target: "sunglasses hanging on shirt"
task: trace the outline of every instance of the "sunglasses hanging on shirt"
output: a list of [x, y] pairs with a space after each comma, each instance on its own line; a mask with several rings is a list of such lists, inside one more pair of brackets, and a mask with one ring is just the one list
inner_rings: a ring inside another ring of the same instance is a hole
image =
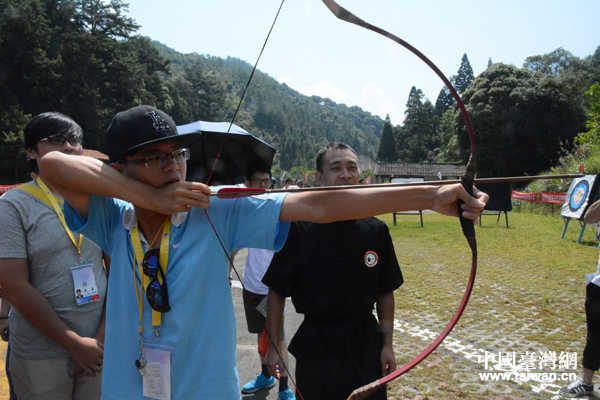
[[[143, 273], [151, 279], [151, 280], [146, 289], [146, 295], [149, 305], [156, 311], [163, 313], [169, 312], [171, 308], [169, 305], [167, 281], [163, 270], [159, 263], [160, 249], [149, 249], [146, 253], [142, 262]], [[161, 282], [159, 281], [159, 273]]]

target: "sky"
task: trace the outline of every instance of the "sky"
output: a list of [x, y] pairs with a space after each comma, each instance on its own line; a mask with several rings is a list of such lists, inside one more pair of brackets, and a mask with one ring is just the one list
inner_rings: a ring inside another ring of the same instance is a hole
[[[487, 68], [489, 59], [521, 67], [526, 57], [546, 54], [560, 47], [582, 58], [592, 54], [600, 44], [600, 29], [596, 23], [600, 11], [600, 0], [507, 0], [503, 1], [447, 0], [338, 0], [339, 4], [364, 20], [396, 35], [421, 51], [448, 77], [458, 72], [462, 57], [466, 53], [476, 76]], [[402, 124], [406, 102], [412, 86], [422, 90], [425, 96], [434, 103], [444, 83], [416, 56], [392, 41], [365, 29], [339, 20], [320, 1], [286, 0], [257, 68], [304, 94], [327, 97], [336, 102], [359, 107], [383, 118], [389, 113], [393, 125]], [[239, 58], [254, 65], [279, 7], [281, 0], [237, 0], [223, 1], [191, 0], [125, 0], [129, 5], [129, 14], [141, 27], [138, 33], [160, 42], [180, 52]]]

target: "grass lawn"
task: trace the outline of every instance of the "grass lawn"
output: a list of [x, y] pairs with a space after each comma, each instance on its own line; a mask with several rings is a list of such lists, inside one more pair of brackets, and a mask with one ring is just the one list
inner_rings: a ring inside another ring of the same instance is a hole
[[[482, 227], [476, 227], [479, 255], [478, 272], [471, 300], [458, 324], [451, 334], [450, 347], [444, 344], [420, 365], [394, 382], [389, 389], [390, 397], [415, 399], [450, 399], [461, 398], [484, 399], [555, 398], [564, 381], [546, 382], [532, 381], [526, 382], [481, 380], [479, 373], [485, 372], [484, 363], [477, 355], [514, 352], [517, 360], [534, 352], [532, 373], [579, 373], [586, 332], [584, 307], [585, 291], [585, 274], [595, 272], [598, 261], [598, 243], [593, 241], [596, 229], [587, 227], [581, 245], [576, 244], [581, 225], [572, 220], [564, 239], [559, 239], [565, 223], [557, 216], [534, 215], [524, 208], [522, 213], [509, 214], [509, 230], [505, 224], [503, 215], [497, 226], [495, 216], [484, 216]], [[432, 213], [425, 213], [423, 229], [417, 216], [398, 216], [398, 226], [393, 227], [391, 214], [379, 217], [389, 225], [405, 280], [404, 284], [396, 293], [396, 317], [399, 322], [395, 340], [396, 354], [402, 364], [408, 362], [442, 330], [455, 312], [463, 295], [469, 276], [471, 260], [470, 251], [457, 220]], [[575, 353], [577, 367], [551, 369], [549, 362], [540, 367], [540, 352]]]

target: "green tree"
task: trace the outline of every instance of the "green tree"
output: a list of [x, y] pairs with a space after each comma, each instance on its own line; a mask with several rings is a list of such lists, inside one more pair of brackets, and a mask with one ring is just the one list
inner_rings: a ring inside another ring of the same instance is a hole
[[[582, 131], [585, 116], [581, 105], [562, 81], [550, 75], [536, 74], [527, 69], [520, 69], [514, 66], [497, 63], [479, 75], [463, 95], [463, 99], [475, 131], [478, 154], [477, 170], [479, 176], [505, 176], [529, 174], [535, 175], [551, 166], [553, 161], [558, 159], [562, 146], [572, 141], [577, 133]], [[462, 115], [456, 110], [456, 122], [458, 129], [461, 148], [465, 151], [469, 148], [468, 139]]]
[[[600, 82], [600, 69], [595, 62], [595, 56], [589, 56], [584, 60], [575, 56], [561, 47], [547, 54], [528, 57], [524, 63], [524, 67], [539, 73], [557, 78], [566, 89], [565, 95], [582, 104], [587, 102], [585, 93], [592, 84]], [[600, 58], [600, 54], [596, 55]]]
[[488, 60], [487, 68], [491, 67], [493, 64], [492, 59], [490, 56]]
[[385, 161], [390, 162], [398, 160], [398, 155], [393, 130], [390, 119], [389, 115], [387, 113], [383, 128], [380, 141], [379, 148], [377, 155], [377, 159], [381, 161]]
[[184, 124], [193, 122], [198, 120], [211, 121], [217, 121], [222, 115], [223, 107], [225, 103], [226, 91], [224, 86], [216, 77], [207, 75], [199, 65], [193, 65], [184, 68], [183, 76], [172, 81], [171, 83], [174, 87], [174, 104], [170, 114], [178, 124]]
[[112, 0], [109, 2], [102, 0], [77, 0], [76, 3], [80, 15], [79, 22], [92, 36], [98, 35], [119, 38], [129, 38], [132, 34], [138, 30], [140, 26], [136, 24], [134, 20], [125, 16], [125, 14], [128, 10], [128, 5], [121, 0]]
[[429, 100], [423, 101], [424, 96], [422, 91], [413, 86], [406, 104], [405, 117], [404, 124], [400, 129], [397, 142], [399, 159], [403, 161], [412, 162], [416, 162], [431, 161], [434, 156], [434, 151], [439, 145], [439, 137], [437, 133], [437, 126], [440, 122], [435, 115], [434, 107]]
[[370, 183], [370, 184], [374, 184], [375, 182], [375, 177], [373, 169], [369, 169], [362, 171], [360, 174], [360, 179], [365, 179], [365, 180], [369, 177], [371, 178]]
[[105, 2], [101, 0], [0, 0], [0, 69], [3, 73], [0, 82], [0, 90], [3, 94], [0, 103], [2, 109], [17, 109], [32, 115], [50, 110], [62, 112], [70, 116], [81, 125], [85, 133], [84, 145], [89, 148], [104, 150], [103, 138], [106, 127], [116, 112], [143, 103], [161, 106], [170, 106], [168, 94], [162, 80], [155, 72], [168, 72], [169, 62], [161, 58], [147, 39], [133, 36], [138, 27], [125, 13], [128, 7], [120, 0]]
[[13, 110], [0, 111], [0, 140], [2, 144], [0, 147], [0, 178], [1, 184], [12, 184], [24, 182], [29, 180], [29, 166], [24, 147], [24, 136], [23, 132], [28, 120], [32, 116], [23, 114], [20, 110]]
[[464, 158], [461, 147], [460, 149], [458, 138], [455, 127], [455, 116], [453, 110], [447, 110], [444, 114], [439, 124], [440, 144], [440, 151], [435, 160], [437, 162], [461, 162]]
[[[435, 106], [435, 113], [440, 119], [446, 111], [451, 109], [455, 105], [456, 101], [453, 96], [449, 89], [445, 85], [441, 90], [436, 101]], [[454, 80], [454, 77], [450, 77], [451, 84]]]
[[457, 73], [456, 78], [454, 84], [459, 94], [463, 94], [475, 78], [474, 74], [466, 53], [465, 53], [462, 58], [460, 67]]
[[585, 126], [590, 130], [579, 134], [575, 141], [577, 144], [586, 144], [597, 143], [600, 135], [600, 84], [593, 84], [586, 93], [589, 103], [588, 119]]
[[293, 181], [300, 180], [305, 183], [306, 176], [308, 173], [308, 183], [314, 186], [317, 182], [314, 175], [314, 171], [308, 169], [308, 168], [301, 166], [296, 166], [289, 170], [289, 174], [285, 178], [291, 178], [295, 180]]
[[543, 55], [539, 55], [527, 57], [524, 62], [523, 67], [535, 72], [539, 72], [559, 77], [569, 71], [576, 70], [582, 70], [586, 69], [586, 63], [578, 57], [560, 47], [550, 53]]

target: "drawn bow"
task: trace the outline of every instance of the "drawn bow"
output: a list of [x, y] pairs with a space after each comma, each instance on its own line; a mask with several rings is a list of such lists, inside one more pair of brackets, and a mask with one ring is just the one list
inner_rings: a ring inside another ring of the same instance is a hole
[[[397, 378], [417, 365], [437, 348], [452, 330], [461, 316], [469, 300], [474, 284], [477, 267], [477, 248], [473, 223], [462, 216], [461, 202], [459, 202], [459, 209], [460, 221], [463, 232], [470, 246], [472, 254], [472, 265], [468, 284], [462, 300], [456, 312], [446, 327], [434, 341], [422, 352], [411, 361], [397, 370], [378, 380], [355, 390], [347, 400], [364, 399], [387, 383]], [[401, 45], [413, 53], [423, 61], [439, 76], [450, 91], [460, 108], [468, 130], [470, 138], [471, 155], [466, 168], [466, 172], [461, 181], [462, 185], [469, 194], [473, 196], [473, 184], [475, 171], [476, 153], [474, 134], [470, 120], [458, 93], [450, 82], [438, 68], [424, 55], [418, 50], [400, 38], [382, 29], [367, 23], [339, 5], [333, 0], [323, 0], [324, 3], [336, 17], [344, 21], [355, 24], [384, 36]]]
[[[471, 248], [472, 254], [472, 263], [469, 281], [464, 295], [458, 309], [446, 327], [436, 339], [420, 354], [411, 361], [397, 370], [378, 380], [354, 391], [347, 400], [364, 399], [384, 385], [400, 376], [418, 364], [437, 348], [455, 326], [466, 306], [473, 288], [477, 266], [477, 250], [474, 227], [472, 221], [465, 219], [461, 214], [461, 208], [462, 202], [459, 201], [459, 216], [463, 232]], [[376, 32], [398, 43], [416, 55], [430, 67], [441, 78], [452, 94], [460, 108], [466, 124], [470, 137], [471, 155], [466, 168], [466, 172], [461, 181], [462, 185], [469, 194], [473, 196], [473, 187], [476, 153], [474, 135], [470, 120], [460, 97], [450, 82], [432, 62], [418, 50], [406, 42], [384, 30], [367, 23], [340, 6], [334, 0], [322, 0], [325, 4], [338, 18]], [[259, 60], [257, 60], [231, 122], [233, 124], [241, 103], [252, 78]], [[262, 53], [272, 30], [273, 25], [260, 54]], [[221, 243], [224, 251], [229, 259], [225, 246]], [[221, 240], [213, 225], [216, 236]], [[283, 0], [279, 9], [278, 14], [283, 4]], [[210, 222], [208, 213], [205, 214]], [[225, 197], [239, 197], [234, 195]]]

